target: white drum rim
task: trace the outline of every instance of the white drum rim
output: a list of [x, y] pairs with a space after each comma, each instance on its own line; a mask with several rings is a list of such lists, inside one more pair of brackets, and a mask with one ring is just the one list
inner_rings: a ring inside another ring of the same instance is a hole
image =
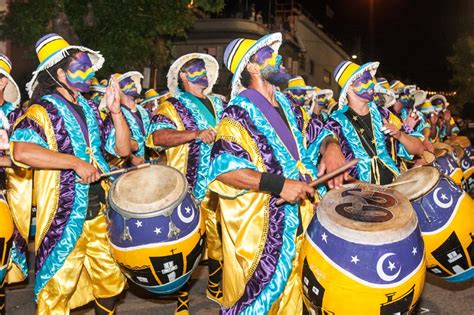
[[188, 183], [184, 175], [176, 169], [172, 167], [165, 165], [152, 165], [149, 167], [155, 167], [166, 168], [175, 172], [183, 183], [184, 187], [183, 191], [176, 200], [165, 207], [157, 210], [148, 212], [140, 213], [128, 211], [125, 209], [121, 208], [118, 204], [114, 202], [112, 198], [115, 191], [115, 188], [120, 178], [115, 181], [110, 188], [108, 196], [109, 206], [111, 208], [118, 213], [123, 217], [127, 219], [134, 218], [150, 218], [162, 215], [163, 216], [171, 216], [171, 215], [176, 207], [179, 206], [186, 197], [189, 189]]
[[[408, 170], [397, 177], [394, 181], [394, 183], [413, 179], [413, 174], [424, 172], [430, 172], [429, 176], [426, 177], [430, 180], [428, 182], [420, 181], [412, 182], [405, 184], [398, 185], [393, 187], [393, 189], [401, 193], [409, 199], [410, 201], [415, 200], [425, 195], [432, 190], [438, 184], [441, 179], [443, 175], [437, 168], [430, 165], [426, 165], [424, 166], [418, 166]], [[407, 190], [401, 189], [407, 186]]]
[[[350, 242], [368, 245], [382, 245], [402, 241], [412, 234], [414, 230], [418, 228], [418, 218], [409, 200], [401, 193], [392, 189], [383, 188], [382, 186], [367, 184], [356, 184], [352, 187], [357, 187], [362, 185], [375, 186], [381, 188], [381, 191], [388, 191], [396, 195], [398, 199], [401, 203], [400, 208], [403, 205], [412, 211], [408, 211], [409, 216], [399, 216], [399, 218], [404, 219], [401, 225], [396, 228], [389, 228], [393, 224], [392, 220], [382, 223], [377, 223], [385, 228], [379, 231], [369, 230], [357, 230], [349, 228], [342, 223], [345, 221], [349, 222], [349, 219], [344, 218], [338, 214], [339, 220], [331, 219], [328, 210], [322, 210], [322, 206], [329, 204], [326, 208], [334, 211], [335, 207], [337, 201], [332, 198], [324, 201], [325, 198], [333, 196], [330, 195], [339, 190], [331, 190], [324, 197], [316, 211], [316, 215], [321, 225], [331, 233], [338, 237]], [[377, 224], [375, 223], [369, 223], [353, 221], [352, 222], [362, 228]], [[400, 227], [404, 227], [404, 233], [401, 232]]]

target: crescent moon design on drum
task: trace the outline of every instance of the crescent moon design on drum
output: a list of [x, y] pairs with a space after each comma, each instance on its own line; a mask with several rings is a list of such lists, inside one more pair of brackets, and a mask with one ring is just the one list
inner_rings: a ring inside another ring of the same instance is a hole
[[469, 164], [467, 160], [463, 159], [461, 162], [463, 169], [468, 169], [470, 165]]
[[383, 269], [383, 264], [385, 263], [386, 259], [390, 257], [396, 255], [393, 253], [387, 253], [383, 255], [382, 255], [378, 261], [377, 264], [376, 268], [378, 276], [383, 280], [387, 282], [390, 282], [396, 279], [399, 275], [401, 271], [401, 266], [399, 269], [394, 275], [387, 275]]
[[178, 207], [177, 211], [178, 215], [179, 218], [182, 222], [187, 224], [192, 222], [195, 216], [195, 213], [192, 207], [188, 207], [191, 209], [191, 216], [188, 218], [183, 215], [182, 210], [182, 205], [181, 203]]
[[440, 207], [446, 209], [452, 206], [453, 202], [453, 199], [451, 195], [449, 193], [449, 200], [447, 203], [440, 201], [438, 197], [438, 192], [442, 189], [440, 188], [436, 188], [434, 192], [433, 197], [435, 204]]

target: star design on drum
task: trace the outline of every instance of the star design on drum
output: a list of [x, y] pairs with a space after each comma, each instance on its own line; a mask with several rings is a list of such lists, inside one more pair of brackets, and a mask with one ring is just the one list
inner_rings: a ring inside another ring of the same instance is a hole
[[158, 235], [162, 233], [161, 230], [161, 228], [156, 227], [154, 231], [155, 234]]
[[320, 236], [322, 236], [322, 240], [326, 243], [327, 243], [327, 237], [328, 237], [324, 231], [323, 234]]
[[413, 247], [412, 254], [415, 256], [417, 253], [417, 248], [415, 247]]
[[187, 214], [190, 214], [191, 210], [191, 208], [190, 207], [186, 207], [185, 210]]
[[446, 194], [442, 193], [441, 195], [441, 199], [446, 200], [448, 200], [448, 196], [447, 198]]
[[142, 221], [138, 220], [135, 222], [136, 227], [138, 228], [142, 227]]
[[356, 263], [360, 261], [360, 259], [358, 259], [358, 255], [354, 255], [356, 256], [351, 256], [351, 263], [358, 264]]
[[394, 268], [395, 270], [395, 263], [393, 263], [390, 261], [388, 261], [389, 265], [387, 268], [391, 270], [389, 271], [393, 271]]

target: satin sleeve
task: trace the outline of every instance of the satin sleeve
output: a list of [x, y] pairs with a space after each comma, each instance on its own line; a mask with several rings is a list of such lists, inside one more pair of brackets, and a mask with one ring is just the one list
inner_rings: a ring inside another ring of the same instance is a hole
[[227, 173], [238, 170], [249, 169], [262, 172], [264, 170], [257, 167], [256, 162], [259, 158], [254, 141], [242, 126], [237, 122], [229, 118], [224, 118], [217, 127], [217, 136], [211, 152], [211, 158], [210, 167], [208, 175], [209, 189], [221, 195], [230, 198], [234, 198], [247, 192], [247, 190], [237, 188], [222, 182], [217, 179], [218, 176]]
[[29, 107], [25, 114], [18, 118], [14, 125], [10, 139], [10, 144], [11, 158], [14, 164], [24, 168], [29, 168], [30, 166], [24, 164], [16, 161], [14, 154], [14, 147], [16, 142], [26, 142], [35, 144], [47, 149], [51, 149], [48, 144], [46, 134], [45, 136], [44, 128], [46, 121], [50, 121], [49, 117], [44, 107], [35, 104]]
[[154, 145], [153, 140], [153, 133], [156, 131], [165, 129], [180, 130], [184, 130], [184, 126], [183, 126], [180, 118], [173, 105], [169, 102], [164, 102], [159, 108], [155, 116], [151, 120], [147, 133], [146, 147], [147, 146], [151, 148], [157, 148], [159, 149], [163, 147]]

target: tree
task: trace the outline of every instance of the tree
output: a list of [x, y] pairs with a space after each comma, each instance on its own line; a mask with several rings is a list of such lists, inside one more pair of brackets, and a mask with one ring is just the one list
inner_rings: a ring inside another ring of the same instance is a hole
[[224, 0], [86, 0], [82, 1], [72, 0], [34, 0], [27, 3], [21, 2], [11, 2], [8, 12], [3, 12], [0, 18], [0, 38], [9, 39], [15, 42], [32, 47], [32, 52], [35, 43], [41, 36], [50, 32], [55, 32], [63, 36], [73, 44], [80, 44], [95, 50], [101, 51], [106, 60], [101, 76], [117, 72], [141, 69], [145, 66], [157, 67], [169, 64], [172, 38], [185, 36], [187, 31], [193, 24], [197, 11], [203, 12], [216, 13], [222, 10], [224, 6]]
[[447, 58], [452, 72], [452, 77], [450, 82], [455, 88], [457, 92], [456, 97], [457, 103], [461, 106], [474, 101], [474, 36], [469, 35], [461, 37], [457, 40], [453, 47], [453, 55]]

